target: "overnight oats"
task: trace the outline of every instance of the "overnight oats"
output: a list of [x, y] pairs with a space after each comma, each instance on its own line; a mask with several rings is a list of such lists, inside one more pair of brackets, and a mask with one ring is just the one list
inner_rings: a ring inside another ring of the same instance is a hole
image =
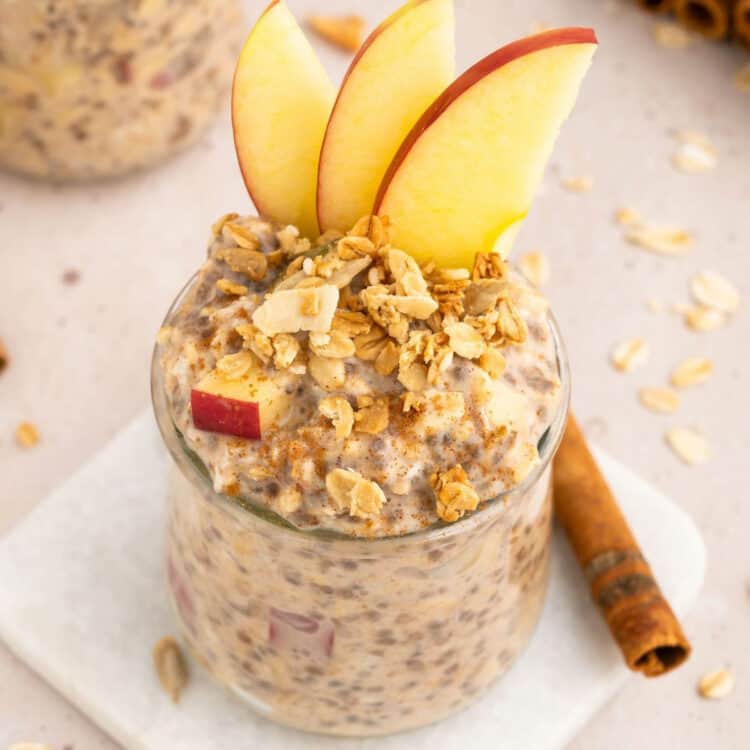
[[551, 516], [550, 463], [564, 424], [568, 399], [566, 363], [546, 300], [496, 254], [478, 254], [472, 271], [421, 264], [390, 243], [387, 218], [363, 217], [346, 236], [329, 231], [312, 244], [292, 228], [255, 218], [227, 215], [215, 223], [207, 261], [174, 304], [160, 332], [154, 360], [153, 395], [161, 432], [176, 462], [169, 502], [167, 569], [172, 599], [189, 651], [216, 679], [273, 719], [303, 729], [345, 735], [383, 734], [432, 722], [467, 705], [511, 665], [528, 640], [540, 613], [547, 582]]
[[189, 145], [199, 136], [227, 97], [234, 63], [241, 40], [242, 17], [238, 0], [4, 0], [0, 5], [0, 165], [16, 172], [52, 180], [79, 180], [111, 176], [149, 165]]

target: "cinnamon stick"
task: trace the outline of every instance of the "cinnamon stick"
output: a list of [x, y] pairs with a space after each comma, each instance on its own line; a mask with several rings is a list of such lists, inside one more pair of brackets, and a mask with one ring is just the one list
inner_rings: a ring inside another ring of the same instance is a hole
[[732, 11], [736, 0], [675, 0], [674, 10], [679, 21], [688, 28], [696, 31], [711, 39], [724, 39], [728, 37], [732, 21]]
[[733, 22], [734, 34], [746, 46], [750, 49], [750, 0], [738, 0], [735, 5]]
[[667, 13], [673, 10], [674, 4], [674, 0], [637, 0], [639, 5], [648, 11], [655, 13]]
[[570, 416], [554, 465], [554, 490], [556, 514], [570, 541], [589, 584], [592, 596], [599, 608], [630, 669], [640, 672], [649, 677], [661, 675], [679, 666], [690, 655], [691, 647], [668, 603], [664, 598], [636, 541], [587, 445], [583, 435], [574, 418]]

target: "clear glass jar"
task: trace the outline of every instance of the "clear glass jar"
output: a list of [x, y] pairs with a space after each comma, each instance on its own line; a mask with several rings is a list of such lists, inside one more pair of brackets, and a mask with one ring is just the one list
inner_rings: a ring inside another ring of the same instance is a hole
[[[559, 444], [567, 415], [570, 378], [565, 354], [554, 319], [550, 317], [563, 387], [558, 411], [539, 446], [541, 462], [522, 484], [457, 522], [398, 537], [359, 539], [323, 531], [300, 531], [272, 512], [244, 500], [217, 494], [200, 459], [186, 447], [169, 414], [158, 344], [152, 362], [152, 397], [159, 428], [175, 463], [170, 482], [166, 550], [166, 568], [170, 595], [185, 642], [193, 655], [213, 677], [271, 720], [304, 730], [339, 735], [380, 735], [413, 728], [439, 720], [469, 704], [510, 667], [529, 640], [539, 618], [547, 586], [552, 513], [551, 460]], [[166, 317], [165, 325], [184, 298], [184, 290]]]
[[78, 180], [113, 176], [151, 164], [187, 146], [196, 139], [226, 99], [244, 28], [239, 0], [1, 0], [0, 5], [0, 166], [20, 173], [51, 180]]

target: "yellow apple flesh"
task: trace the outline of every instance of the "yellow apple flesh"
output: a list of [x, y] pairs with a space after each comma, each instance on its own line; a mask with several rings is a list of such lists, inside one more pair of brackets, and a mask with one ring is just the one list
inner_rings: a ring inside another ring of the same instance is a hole
[[234, 77], [232, 96], [232, 120], [237, 158], [247, 189], [260, 214], [269, 219], [298, 226], [304, 235], [315, 237], [318, 232], [315, 201], [318, 162], [322, 140], [335, 96], [335, 90], [311, 46], [283, 1], [275, 0], [265, 11], [252, 30], [240, 55]]
[[317, 191], [318, 220], [321, 230], [336, 229], [345, 230], [370, 211], [383, 175], [402, 142], [422, 114], [453, 79], [455, 66], [453, 0], [411, 0], [376, 28], [361, 47], [348, 69], [332, 111], [321, 150]]
[[554, 30], [514, 42], [482, 59], [458, 78], [426, 111], [403, 142], [387, 170], [375, 201], [374, 212], [391, 217], [393, 244], [422, 261], [432, 257], [438, 265], [471, 267], [477, 253], [500, 249], [506, 256], [529, 209], [560, 128], [571, 111], [598, 42], [592, 29], [572, 28]]

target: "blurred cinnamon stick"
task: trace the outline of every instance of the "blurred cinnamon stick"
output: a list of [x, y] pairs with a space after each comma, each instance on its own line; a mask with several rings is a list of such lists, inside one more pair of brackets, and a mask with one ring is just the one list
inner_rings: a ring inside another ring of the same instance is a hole
[[639, 5], [648, 11], [655, 13], [667, 13], [673, 10], [674, 6], [674, 0], [637, 0]]
[[571, 415], [554, 463], [554, 490], [556, 515], [566, 532], [589, 584], [592, 596], [599, 608], [630, 669], [640, 672], [649, 677], [661, 675], [681, 665], [690, 654], [691, 647], [668, 603], [664, 598], [636, 541], [587, 445], [583, 433]]
[[734, 35], [750, 50], [750, 0], [738, 0], [735, 5], [733, 21]]
[[700, 33], [710, 39], [726, 39], [729, 35], [731, 26], [734, 7], [736, 0], [675, 0], [674, 9], [678, 20], [686, 27]]

